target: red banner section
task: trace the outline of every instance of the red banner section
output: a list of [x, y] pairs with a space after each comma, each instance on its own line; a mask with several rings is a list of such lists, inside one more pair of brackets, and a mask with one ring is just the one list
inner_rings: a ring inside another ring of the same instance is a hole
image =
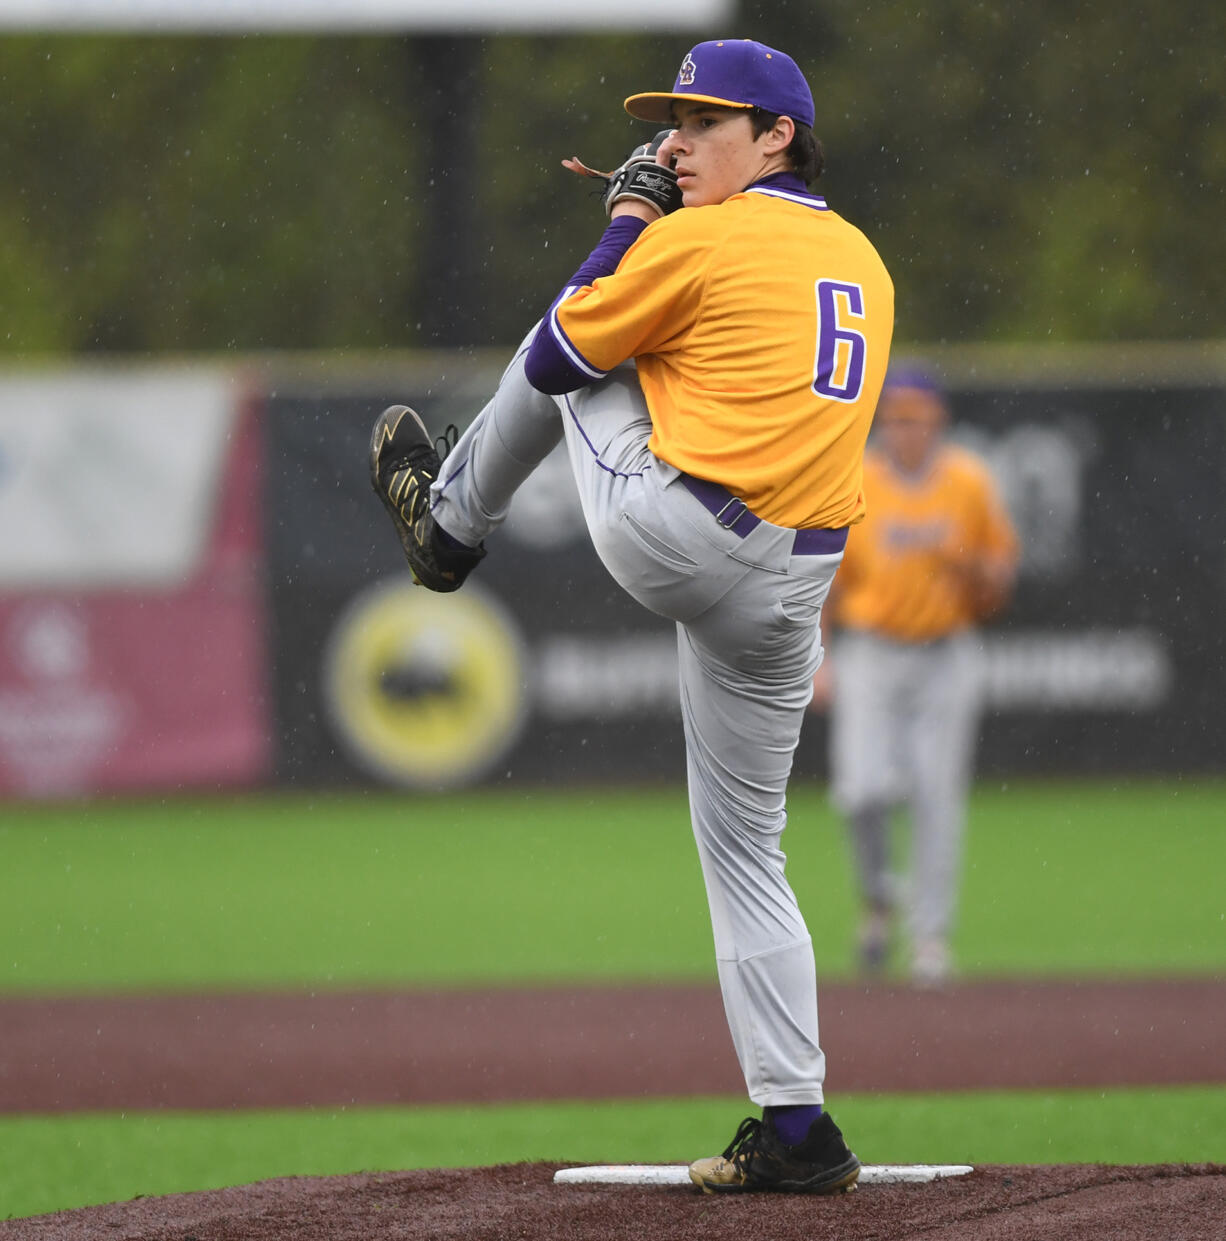
[[[270, 775], [270, 746], [265, 687], [266, 659], [260, 481], [260, 440], [256, 416], [223, 388], [212, 411], [211, 452], [193, 454], [194, 465], [171, 479], [174, 509], [144, 542], [159, 549], [156, 573], [114, 568], [141, 560], [127, 532], [120, 553], [104, 531], [80, 525], [82, 553], [100, 547], [88, 589], [67, 584], [64, 562], [48, 565], [46, 583], [0, 582], [0, 796], [45, 797], [231, 786], [262, 782]], [[128, 492], [126, 521], [168, 485], [165, 477]], [[29, 565], [28, 550], [0, 548], [0, 577], [5, 563]], [[126, 484], [134, 483], [130, 456], [122, 468]], [[102, 437], [119, 444], [113, 422]], [[166, 538], [177, 522], [184, 537]], [[184, 513], [204, 529], [190, 531]], [[33, 464], [18, 457], [16, 473]], [[108, 526], [105, 507], [96, 524]]]

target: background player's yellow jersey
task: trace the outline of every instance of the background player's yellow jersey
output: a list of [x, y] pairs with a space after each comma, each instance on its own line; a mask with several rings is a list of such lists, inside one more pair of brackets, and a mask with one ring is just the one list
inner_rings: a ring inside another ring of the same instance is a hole
[[903, 476], [871, 446], [866, 456], [864, 482], [869, 511], [863, 523], [851, 532], [832, 601], [835, 622], [849, 628], [865, 629], [902, 641], [927, 642], [964, 629], [979, 619], [979, 609], [961, 566], [973, 557], [988, 556], [1016, 562], [1019, 542], [987, 466], [975, 455], [955, 445], [942, 445], [921, 478]]
[[893, 286], [881, 259], [863, 234], [811, 194], [763, 183], [715, 205], [679, 210], [648, 225], [613, 273], [564, 297], [552, 312], [577, 361], [596, 376], [633, 357], [655, 429], [649, 447], [659, 458], [692, 475], [721, 483], [760, 517], [780, 526], [840, 528], [863, 516], [862, 463], [864, 445], [886, 371], [894, 317]]

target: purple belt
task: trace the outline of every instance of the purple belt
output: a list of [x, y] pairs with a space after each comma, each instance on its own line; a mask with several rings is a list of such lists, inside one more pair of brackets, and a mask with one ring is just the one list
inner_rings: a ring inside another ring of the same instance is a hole
[[[715, 516], [717, 523], [742, 539], [761, 523], [762, 519], [752, 512], [742, 500], [734, 496], [721, 485], [682, 473], [678, 476], [689, 492]], [[841, 553], [847, 542], [848, 527], [833, 529], [796, 529], [792, 555], [821, 555]]]

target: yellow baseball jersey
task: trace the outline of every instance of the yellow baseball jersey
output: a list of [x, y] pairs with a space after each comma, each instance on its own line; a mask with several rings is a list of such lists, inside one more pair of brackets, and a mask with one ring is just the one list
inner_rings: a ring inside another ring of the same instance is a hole
[[887, 367], [894, 317], [893, 283], [876, 251], [862, 233], [810, 194], [759, 184], [716, 205], [679, 210], [650, 224], [624, 255], [616, 271], [562, 298], [552, 313], [572, 350], [571, 359], [595, 378], [633, 357], [655, 430], [648, 446], [656, 456], [689, 474], [721, 484], [764, 520], [792, 528], [841, 528], [861, 519], [864, 512], [862, 473], [864, 446]]
[[990, 556], [1017, 563], [1018, 539], [986, 465], [975, 455], [957, 446], [943, 445], [923, 478], [905, 478], [871, 445], [866, 455], [864, 483], [868, 507], [867, 519], [850, 533], [832, 604], [835, 622], [846, 627], [870, 630], [900, 641], [929, 642], [966, 628], [978, 620], [978, 607], [957, 566], [969, 557]]

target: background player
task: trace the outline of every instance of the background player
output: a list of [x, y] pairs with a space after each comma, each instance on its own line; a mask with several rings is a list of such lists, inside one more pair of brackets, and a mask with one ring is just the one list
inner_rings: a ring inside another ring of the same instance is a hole
[[[851, 535], [830, 610], [838, 631], [829, 664], [818, 673], [816, 702], [832, 690], [830, 744], [832, 801], [847, 819], [863, 905], [859, 945], [862, 968], [872, 973], [884, 967], [900, 903], [910, 947], [912, 977], [927, 985], [945, 980], [951, 969], [949, 937], [954, 917], [967, 803], [982, 698], [980, 648], [974, 623], [999, 609], [1011, 594], [1018, 563], [1018, 541], [987, 466], [970, 452], [945, 441], [949, 413], [943, 392], [928, 371], [910, 366], [890, 372], [879, 404], [865, 467], [866, 520]], [[910, 809], [910, 863], [901, 888], [892, 870], [889, 845], [890, 815], [900, 802]]]
[[854, 1183], [860, 1165], [822, 1105], [825, 1058], [819, 1043], [814, 953], [784, 869], [785, 790], [820, 651], [817, 622], [852, 524], [863, 515], [861, 480], [864, 443], [888, 362], [894, 310], [892, 282], [867, 238], [806, 189], [821, 167], [811, 91], [792, 58], [748, 39], [701, 43], [685, 55], [672, 91], [632, 96], [626, 110], [667, 129], [611, 178], [605, 200], [611, 221], [600, 242], [514, 356], [493, 398], [442, 463], [415, 413], [395, 406], [376, 422], [371, 470], [417, 578], [432, 589], [454, 590], [481, 560], [484, 538], [502, 521], [515, 490], [563, 436], [595, 549], [620, 586], [651, 611], [676, 622], [691, 818], [709, 897], [719, 977], [731, 1033], [750, 1096], [765, 1112], [744, 1122], [722, 1157], [695, 1162], [690, 1176], [709, 1191], [778, 1190], [830, 1193]]

